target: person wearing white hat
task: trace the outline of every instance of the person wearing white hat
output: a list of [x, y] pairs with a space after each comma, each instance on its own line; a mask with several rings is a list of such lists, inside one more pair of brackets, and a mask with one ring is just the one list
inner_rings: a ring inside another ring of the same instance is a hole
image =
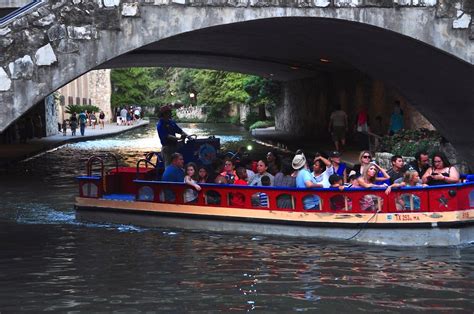
[[[295, 155], [293, 159], [292, 164], [293, 169], [298, 171], [296, 178], [296, 188], [307, 188], [320, 187], [314, 180], [314, 178], [308, 168], [305, 155], [302, 153]], [[303, 208], [307, 210], [310, 209], [314, 209], [319, 208], [320, 198], [316, 195], [312, 194], [307, 196], [303, 198]]]

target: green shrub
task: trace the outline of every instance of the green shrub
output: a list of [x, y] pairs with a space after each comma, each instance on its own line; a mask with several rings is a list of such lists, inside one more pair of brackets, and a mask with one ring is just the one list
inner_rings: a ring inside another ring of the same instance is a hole
[[88, 113], [95, 112], [100, 112], [100, 108], [96, 106], [92, 105], [68, 105], [66, 108], [66, 113], [73, 114], [71, 113], [75, 113], [77, 114], [87, 110]]
[[428, 151], [430, 154], [440, 149], [442, 138], [438, 132], [425, 129], [418, 129], [416, 130], [403, 130], [392, 136], [386, 136], [382, 138], [377, 149], [377, 151], [393, 153], [395, 155], [410, 156], [414, 156], [417, 151], [424, 150]]
[[246, 119], [244, 123], [244, 126], [246, 130], [249, 130], [251, 125], [252, 125], [258, 121], [259, 121], [259, 118], [258, 113], [253, 112], [249, 112], [246, 117]]
[[264, 121], [258, 121], [253, 124], [249, 127], [249, 130], [252, 130], [258, 128], [265, 128], [270, 127], [275, 125], [275, 123], [274, 121], [266, 120]]
[[236, 115], [238, 116], [234, 116], [230, 118], [230, 123], [234, 124], [235, 125], [240, 125], [240, 115]]

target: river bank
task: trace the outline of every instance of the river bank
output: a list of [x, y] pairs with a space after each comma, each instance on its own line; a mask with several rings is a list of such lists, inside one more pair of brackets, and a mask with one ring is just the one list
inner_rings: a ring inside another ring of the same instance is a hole
[[20, 161], [68, 143], [73, 143], [95, 139], [103, 138], [120, 134], [138, 128], [146, 126], [150, 123], [149, 120], [141, 120], [130, 126], [111, 124], [106, 124], [104, 129], [100, 129], [98, 125], [97, 128], [87, 127], [85, 131], [85, 135], [81, 136], [78, 129], [76, 136], [72, 136], [69, 129], [65, 137], [61, 132], [52, 136], [40, 138], [35, 138], [30, 140], [25, 143], [3, 144], [0, 145], [0, 168], [5, 168], [8, 164]]

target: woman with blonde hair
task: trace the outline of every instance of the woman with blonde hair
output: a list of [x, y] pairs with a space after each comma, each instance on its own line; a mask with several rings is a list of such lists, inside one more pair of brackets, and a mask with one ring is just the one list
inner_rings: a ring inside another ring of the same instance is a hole
[[362, 150], [359, 156], [359, 164], [354, 165], [353, 171], [354, 170], [358, 176], [362, 175], [368, 167], [372, 160], [372, 156], [371, 152], [367, 150]]
[[[378, 165], [374, 163], [370, 163], [365, 169], [362, 175], [357, 180], [360, 186], [365, 188], [369, 188], [379, 186], [376, 182], [386, 181], [389, 177], [389, 176], [385, 170]], [[383, 177], [377, 177], [377, 173], [380, 171], [382, 173]], [[386, 184], [382, 185], [382, 186], [386, 186]]]

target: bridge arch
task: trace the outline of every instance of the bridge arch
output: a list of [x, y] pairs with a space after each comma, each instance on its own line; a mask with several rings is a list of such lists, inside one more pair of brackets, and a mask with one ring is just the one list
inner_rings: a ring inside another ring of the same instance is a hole
[[[469, 135], [474, 113], [472, 87], [474, 50], [468, 29], [453, 29], [453, 25], [469, 13], [464, 12], [439, 18], [440, 8], [429, 4], [433, 1], [421, 1], [426, 5], [401, 7], [396, 5], [351, 7], [356, 1], [317, 1], [313, 3], [282, 2], [278, 7], [271, 2], [209, 1], [205, 3], [193, 2], [183, 5], [170, 3], [150, 4], [148, 0], [134, 2], [115, 0], [77, 0], [73, 1], [45, 1], [42, 5], [6, 24], [0, 30], [0, 42], [5, 52], [0, 61], [0, 131], [4, 129], [39, 100], [79, 76], [94, 68], [154, 65], [201, 67], [231, 70], [262, 75], [270, 75], [282, 81], [290, 81], [312, 76], [319, 71], [335, 71], [354, 68], [386, 82], [401, 92], [463, 155], [473, 166], [474, 150]], [[331, 59], [331, 65], [321, 64], [320, 59]], [[392, 1], [373, 1], [387, 4]]]

